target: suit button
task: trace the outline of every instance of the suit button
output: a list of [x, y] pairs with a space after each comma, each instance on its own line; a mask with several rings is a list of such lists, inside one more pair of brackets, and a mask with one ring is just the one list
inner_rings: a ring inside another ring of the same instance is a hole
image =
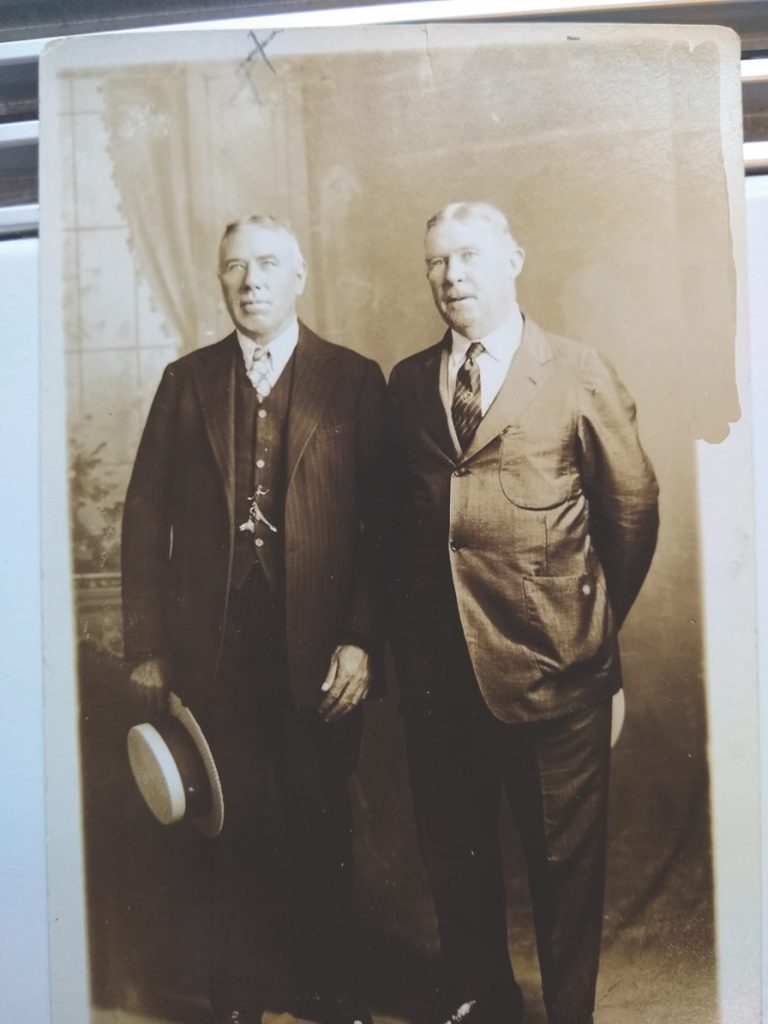
[[458, 466], [453, 472], [453, 476], [458, 477], [463, 477], [469, 473], [468, 467], [464, 466]]
[[265, 541], [261, 538], [256, 538], [255, 543], [256, 546], [260, 548], [263, 546], [264, 542]]
[[267, 414], [267, 410], [263, 408], [262, 408], [258, 410], [258, 416], [261, 420], [262, 419], [266, 418]]
[[462, 544], [453, 540], [450, 540], [449, 545], [451, 551], [456, 552], [462, 548]]
[[591, 593], [591, 587], [589, 583], [584, 583], [581, 588], [584, 596], [589, 596]]
[[265, 460], [260, 458], [256, 460], [256, 467], [262, 470], [265, 466]]

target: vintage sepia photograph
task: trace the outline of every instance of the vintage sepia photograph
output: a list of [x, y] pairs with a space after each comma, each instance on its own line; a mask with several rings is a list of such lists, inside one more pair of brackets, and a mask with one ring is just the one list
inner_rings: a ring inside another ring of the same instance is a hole
[[154, 33], [53, 43], [41, 60], [44, 581], [53, 1021], [57, 1024], [288, 1024], [757, 1024], [760, 1018], [758, 757], [750, 484], [749, 390], [744, 368], [744, 242], [737, 37], [717, 27], [465, 24], [320, 30]]

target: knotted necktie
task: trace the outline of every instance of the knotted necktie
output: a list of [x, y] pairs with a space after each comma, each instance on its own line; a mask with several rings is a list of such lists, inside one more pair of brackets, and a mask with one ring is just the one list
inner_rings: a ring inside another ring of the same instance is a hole
[[251, 367], [247, 374], [257, 394], [257, 398], [259, 402], [263, 401], [269, 394], [271, 390], [272, 367], [271, 354], [267, 346], [257, 345], [254, 351]]
[[477, 357], [484, 351], [484, 346], [479, 342], [473, 342], [469, 347], [464, 361], [458, 371], [451, 411], [456, 432], [462, 451], [467, 451], [482, 418], [480, 373], [476, 361]]

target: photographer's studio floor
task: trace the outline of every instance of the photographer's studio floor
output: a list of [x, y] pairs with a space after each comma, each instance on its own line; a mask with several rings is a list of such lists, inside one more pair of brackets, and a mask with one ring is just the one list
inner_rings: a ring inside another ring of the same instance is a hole
[[[710, 965], [690, 953], [677, 936], [669, 930], [667, 953], [652, 952], [643, 928], [638, 929], [604, 951], [594, 1024], [659, 1024], [664, 1021], [680, 1024], [719, 1024]], [[185, 1017], [153, 1017], [116, 1010], [94, 1009], [91, 1024], [206, 1024], [206, 1010], [200, 1006]], [[532, 955], [520, 962], [519, 974], [526, 996], [526, 1024], [546, 1024], [546, 1016], [538, 994], [538, 976]], [[412, 1019], [377, 1012], [374, 1006], [374, 1024], [412, 1024]], [[265, 1013], [262, 1024], [296, 1024], [298, 1019], [286, 1014]]]

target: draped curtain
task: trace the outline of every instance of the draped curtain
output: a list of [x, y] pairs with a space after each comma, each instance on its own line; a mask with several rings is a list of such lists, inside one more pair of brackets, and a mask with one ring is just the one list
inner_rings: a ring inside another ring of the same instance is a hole
[[199, 320], [196, 251], [194, 176], [190, 174], [190, 124], [186, 70], [181, 68], [165, 72], [165, 76], [149, 75], [107, 80], [104, 85], [106, 120], [113, 171], [134, 249], [152, 292], [171, 325], [178, 331], [185, 351], [197, 346]]
[[[216, 274], [217, 247], [225, 223], [260, 211], [290, 219], [306, 248], [310, 239], [301, 89], [288, 74], [258, 83], [258, 91], [230, 64], [216, 66], [156, 67], [104, 79], [105, 118], [113, 172], [137, 261], [157, 302], [182, 340], [182, 352], [215, 340], [232, 328], [222, 302]], [[312, 289], [303, 301], [303, 312], [313, 319]]]

